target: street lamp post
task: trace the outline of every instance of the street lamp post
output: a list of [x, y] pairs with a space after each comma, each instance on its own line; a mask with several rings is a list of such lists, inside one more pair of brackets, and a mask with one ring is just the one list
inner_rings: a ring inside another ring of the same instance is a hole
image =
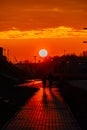
[[35, 63], [36, 65], [36, 56], [34, 56]]
[[34, 68], [34, 72], [36, 78], [36, 56], [34, 56], [34, 65], [35, 63]]

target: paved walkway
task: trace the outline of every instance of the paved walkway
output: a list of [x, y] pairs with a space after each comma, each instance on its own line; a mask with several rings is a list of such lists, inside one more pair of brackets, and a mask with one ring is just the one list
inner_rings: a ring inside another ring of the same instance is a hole
[[15, 114], [13, 118], [6, 123], [1, 130], [81, 130], [76, 120], [73, 115], [68, 106], [65, 102], [63, 98], [61, 97], [59, 93], [56, 89], [57, 88], [53, 88], [51, 92], [47, 87], [45, 91], [44, 92], [43, 88], [39, 88], [41, 89], [37, 92], [35, 94], [25, 105], [26, 106], [23, 106], [19, 112]]

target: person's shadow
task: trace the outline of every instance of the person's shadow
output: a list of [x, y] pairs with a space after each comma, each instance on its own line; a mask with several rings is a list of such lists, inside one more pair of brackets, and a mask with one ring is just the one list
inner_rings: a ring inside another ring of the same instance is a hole
[[43, 89], [43, 96], [42, 101], [45, 108], [48, 108], [48, 100], [47, 95], [45, 89]]
[[62, 106], [62, 102], [64, 102], [61, 96], [60, 97], [60, 93], [57, 97], [51, 89], [50, 92], [50, 93], [53, 99], [53, 103], [57, 109], [58, 108], [60, 107], [60, 108], [64, 107]]

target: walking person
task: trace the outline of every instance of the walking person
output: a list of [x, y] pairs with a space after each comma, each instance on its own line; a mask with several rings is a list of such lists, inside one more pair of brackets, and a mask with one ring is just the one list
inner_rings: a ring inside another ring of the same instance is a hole
[[47, 81], [46, 75], [43, 75], [42, 80], [43, 87], [45, 90], [46, 86], [46, 79]]
[[51, 72], [48, 74], [48, 79], [50, 91], [52, 89], [53, 81], [53, 76]]

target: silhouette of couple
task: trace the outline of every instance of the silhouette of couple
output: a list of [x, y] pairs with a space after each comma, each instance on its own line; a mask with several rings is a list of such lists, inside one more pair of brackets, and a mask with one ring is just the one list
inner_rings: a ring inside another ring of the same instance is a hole
[[47, 79], [48, 81], [49, 87], [51, 90], [53, 83], [53, 76], [51, 72], [47, 75], [49, 76], [43, 75], [42, 80], [43, 88], [45, 89], [47, 85], [46, 86], [47, 83]]

